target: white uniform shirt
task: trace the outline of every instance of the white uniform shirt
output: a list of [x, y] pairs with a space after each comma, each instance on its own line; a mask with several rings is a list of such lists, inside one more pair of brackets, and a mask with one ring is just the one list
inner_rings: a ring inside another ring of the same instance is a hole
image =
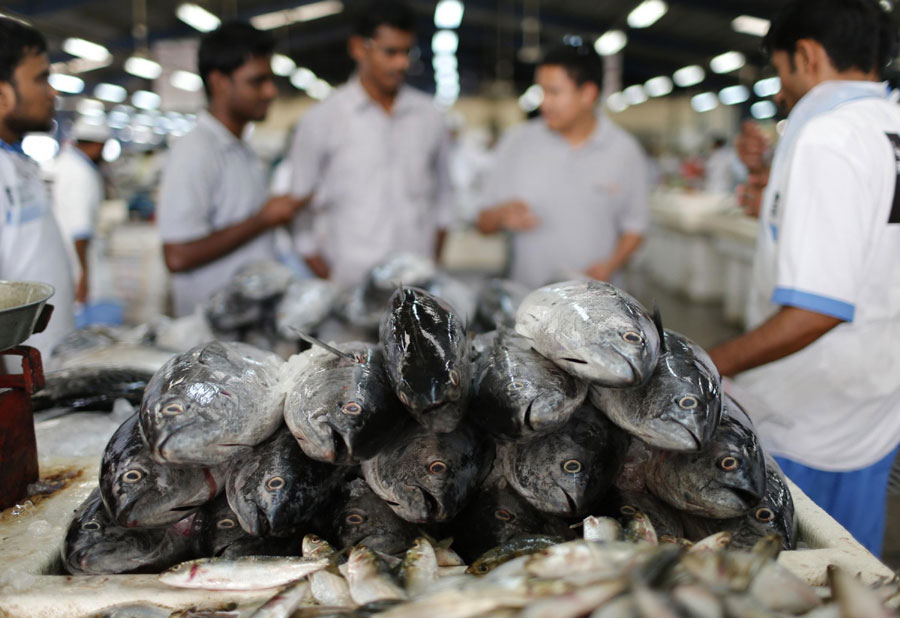
[[507, 134], [498, 146], [494, 168], [488, 175], [481, 201], [482, 207], [491, 207], [510, 200], [523, 200], [541, 221], [535, 229], [513, 233], [512, 278], [531, 287], [537, 287], [566, 276], [573, 271], [583, 272], [594, 263], [611, 257], [623, 233], [643, 234], [649, 221], [647, 160], [636, 140], [601, 114], [594, 132], [584, 144], [575, 148], [558, 133], [548, 128], [543, 120], [536, 119]]
[[75, 278], [80, 277], [81, 269], [74, 246], [75, 241], [92, 239], [100, 206], [104, 196], [104, 187], [102, 175], [96, 165], [80, 150], [73, 144], [68, 144], [62, 150], [56, 162], [52, 191], [54, 212], [66, 243], [67, 250]]
[[292, 193], [300, 198], [314, 192], [314, 199], [308, 210], [299, 217], [295, 235], [299, 252], [304, 255], [321, 254], [330, 266], [332, 279], [342, 285], [358, 284], [367, 270], [392, 253], [407, 252], [433, 257], [437, 230], [452, 222], [452, 188], [449, 177], [449, 134], [442, 117], [429, 97], [409, 87], [402, 87], [389, 114], [366, 93], [356, 76], [301, 117], [290, 152]]
[[56, 292], [49, 302], [55, 308], [48, 326], [44, 332], [33, 336], [24, 343], [38, 348], [43, 358], [47, 359], [55, 345], [74, 328], [74, 287], [64, 242], [52, 212], [50, 196], [40, 175], [40, 169], [36, 163], [17, 149], [0, 141], [0, 280], [44, 282], [53, 286]]
[[[818, 469], [836, 471], [860, 469], [883, 459], [900, 441], [900, 223], [900, 107], [885, 100], [883, 85], [872, 84], [881, 96], [849, 101], [808, 121], [785, 156], [783, 170], [774, 169], [762, 215], [749, 314], [752, 329], [784, 306], [793, 306], [846, 320], [800, 352], [738, 376], [738, 381], [771, 408], [773, 416], [754, 419], [761, 439], [770, 451]], [[822, 98], [839, 86], [832, 84], [812, 93]]]
[[[241, 222], [260, 211], [267, 198], [266, 182], [260, 159], [243, 140], [239, 139], [206, 110], [199, 114], [195, 129], [175, 143], [166, 162], [162, 177], [159, 193], [157, 222], [163, 243], [185, 243], [203, 238], [217, 231]], [[262, 259], [277, 259], [273, 232], [269, 231], [256, 237], [222, 258], [190, 271], [171, 275], [175, 317], [187, 315], [224, 285], [238, 269], [250, 262]]]

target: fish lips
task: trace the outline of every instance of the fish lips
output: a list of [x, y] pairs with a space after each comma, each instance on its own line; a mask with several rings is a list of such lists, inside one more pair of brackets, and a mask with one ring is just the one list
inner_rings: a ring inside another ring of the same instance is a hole
[[623, 350], [616, 346], [600, 346], [591, 351], [590, 358], [584, 359], [574, 354], [555, 358], [554, 362], [569, 373], [599, 386], [612, 387], [627, 387], [640, 385], [648, 380], [654, 369], [657, 355], [652, 353], [643, 344], [639, 350]]
[[582, 402], [575, 399], [568, 399], [561, 393], [555, 391], [539, 394], [533, 398], [524, 409], [520, 409], [518, 416], [519, 422], [523, 433], [543, 434], [553, 432], [566, 424]]
[[429, 408], [418, 411], [410, 410], [410, 414], [414, 417], [416, 421], [432, 433], [450, 433], [456, 430], [464, 416], [466, 411], [464, 406], [458, 401], [449, 402], [436, 404]]
[[121, 501], [116, 501], [111, 510], [111, 514], [115, 522], [119, 525], [126, 528], [149, 528], [166, 527], [187, 517], [198, 510], [203, 504], [172, 507], [164, 510], [160, 509], [157, 496], [143, 496], [137, 499]]
[[634, 427], [622, 427], [633, 433], [650, 446], [671, 451], [690, 452], [699, 452], [704, 446], [709, 437], [692, 417], [686, 417], [676, 418], [667, 417], [648, 420], [645, 424]]

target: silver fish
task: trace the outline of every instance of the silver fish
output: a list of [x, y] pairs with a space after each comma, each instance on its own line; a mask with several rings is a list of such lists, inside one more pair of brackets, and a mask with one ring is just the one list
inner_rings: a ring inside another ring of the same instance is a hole
[[258, 260], [241, 267], [232, 277], [230, 283], [237, 294], [247, 299], [255, 301], [265, 300], [284, 293], [294, 279], [293, 271], [284, 265], [272, 260]]
[[167, 585], [180, 588], [197, 588], [209, 590], [256, 590], [279, 587], [304, 578], [311, 574], [328, 566], [329, 562], [325, 559], [311, 560], [294, 557], [277, 557], [254, 556], [234, 559], [204, 558], [181, 563], [167, 570], [159, 575], [159, 581]]
[[347, 579], [348, 579], [350, 595], [355, 603], [363, 605], [377, 601], [394, 600], [405, 600], [407, 596], [406, 592], [394, 582], [385, 565], [372, 551], [364, 546], [356, 546], [351, 551], [348, 560]]
[[277, 330], [280, 336], [291, 341], [296, 338], [295, 329], [307, 332], [314, 329], [325, 320], [335, 307], [340, 291], [334, 283], [319, 279], [305, 279], [291, 282], [278, 304], [275, 317]]
[[478, 295], [477, 318], [489, 330], [503, 326], [513, 328], [515, 324], [517, 310], [523, 299], [529, 294], [530, 290], [525, 286], [515, 281], [495, 278], [488, 281], [481, 289]]

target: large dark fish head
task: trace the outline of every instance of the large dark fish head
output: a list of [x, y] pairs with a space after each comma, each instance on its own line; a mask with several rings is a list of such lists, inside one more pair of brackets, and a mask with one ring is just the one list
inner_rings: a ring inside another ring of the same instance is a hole
[[396, 515], [392, 509], [370, 489], [362, 479], [356, 479], [349, 484], [345, 501], [340, 509], [335, 528], [335, 537], [341, 547], [349, 546], [364, 545], [373, 550], [388, 554], [394, 554], [405, 552], [413, 541], [417, 533], [414, 527]]
[[415, 523], [445, 522], [456, 515], [476, 488], [492, 454], [485, 443], [467, 427], [463, 426], [452, 433], [433, 434], [420, 427], [416, 427], [399, 437], [396, 443], [383, 450], [373, 459], [363, 462], [362, 469], [369, 486], [404, 520]]
[[796, 545], [796, 525], [792, 498], [781, 469], [772, 457], [766, 457], [766, 472], [767, 484], [765, 494], [761, 502], [754, 507], [740, 520], [740, 524], [735, 528], [732, 546], [751, 548], [760, 539], [775, 532], [782, 536], [784, 549], [794, 549]]

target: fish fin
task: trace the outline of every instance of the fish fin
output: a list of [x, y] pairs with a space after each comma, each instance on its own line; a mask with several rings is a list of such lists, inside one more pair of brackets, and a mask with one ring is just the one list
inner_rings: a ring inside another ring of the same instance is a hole
[[319, 347], [337, 356], [359, 364], [364, 364], [364, 361], [352, 354], [341, 351], [334, 347], [292, 326], [288, 327], [293, 331], [302, 339], [308, 343]]
[[665, 336], [661, 313], [657, 303], [654, 301], [653, 310], [653, 320], [659, 334], [660, 342], [660, 351], [665, 354], [666, 351]]

